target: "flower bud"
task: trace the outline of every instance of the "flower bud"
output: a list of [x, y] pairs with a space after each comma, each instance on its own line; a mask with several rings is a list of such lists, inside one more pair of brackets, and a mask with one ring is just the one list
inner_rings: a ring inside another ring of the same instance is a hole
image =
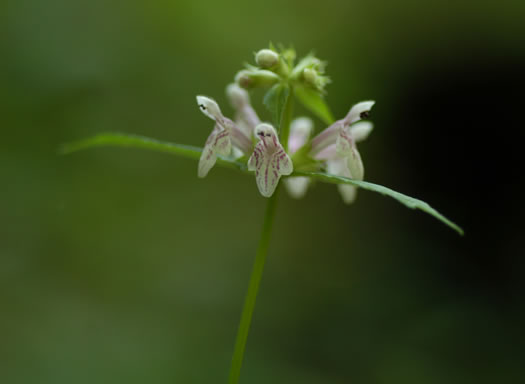
[[322, 71], [317, 68], [307, 67], [302, 72], [302, 81], [307, 85], [314, 88], [323, 94], [325, 86], [331, 81], [328, 77], [322, 75]]
[[311, 68], [305, 68], [303, 72], [303, 76], [306, 82], [313, 86], [316, 86], [317, 81], [318, 77], [317, 75], [317, 71]]
[[298, 79], [303, 73], [305, 69], [309, 68], [317, 71], [324, 74], [324, 68], [325, 64], [313, 55], [309, 55], [300, 60], [293, 70], [291, 74], [291, 79]]
[[274, 84], [279, 81], [280, 77], [276, 74], [268, 70], [252, 69], [239, 71], [235, 77], [235, 82], [244, 88], [251, 88], [263, 86], [270, 86]]
[[269, 68], [273, 67], [278, 63], [279, 59], [279, 55], [275, 52], [273, 50], [267, 49], [261, 49], [256, 55], [255, 60], [258, 66], [262, 68]]
[[247, 70], [240, 70], [235, 76], [235, 82], [244, 88], [249, 88], [253, 85], [253, 81], [249, 74], [251, 72]]

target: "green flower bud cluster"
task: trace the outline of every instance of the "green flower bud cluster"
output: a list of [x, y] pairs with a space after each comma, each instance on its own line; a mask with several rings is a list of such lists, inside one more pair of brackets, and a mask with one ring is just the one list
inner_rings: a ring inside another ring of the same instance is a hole
[[330, 83], [330, 78], [324, 75], [325, 72], [326, 62], [320, 60], [312, 54], [310, 54], [303, 58], [294, 68], [291, 74], [291, 78], [298, 81], [302, 81], [306, 85], [316, 90], [321, 93], [325, 93], [325, 86]]
[[244, 88], [249, 89], [260, 87], [270, 87], [278, 83], [288, 84], [292, 87], [296, 85], [309, 88], [320, 94], [324, 94], [326, 85], [330, 83], [330, 79], [324, 75], [326, 64], [312, 54], [307, 55], [296, 64], [296, 53], [294, 49], [290, 48], [286, 49], [282, 48], [278, 50], [271, 44], [270, 48], [262, 49], [255, 54], [255, 58], [256, 66], [247, 64], [245, 69], [238, 72], [235, 77], [235, 82]]

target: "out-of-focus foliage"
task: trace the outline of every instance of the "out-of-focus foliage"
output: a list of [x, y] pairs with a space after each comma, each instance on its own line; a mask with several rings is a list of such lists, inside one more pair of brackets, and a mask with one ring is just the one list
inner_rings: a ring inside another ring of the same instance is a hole
[[[126, 2], [13, 0], [0, 4], [0, 94], [2, 138], [0, 142], [0, 383], [190, 382], [202, 383], [226, 381], [236, 329], [258, 237], [265, 203], [252, 180], [226, 169], [215, 168], [205, 180], [196, 179], [196, 163], [160, 154], [127, 149], [99, 149], [65, 157], [56, 155], [60, 144], [107, 131], [119, 131], [201, 146], [212, 128], [195, 106], [195, 94], [208, 94], [226, 106], [224, 88], [245, 61], [254, 63], [253, 53], [272, 41], [293, 44], [300, 55], [313, 50], [328, 63], [327, 101], [338, 119], [358, 100], [374, 99], [374, 136], [360, 147], [369, 181], [378, 182], [426, 201], [466, 226], [464, 239], [424, 214], [417, 214], [389, 200], [364, 192], [351, 208], [342, 203], [333, 185], [318, 184], [300, 201], [280, 196], [275, 230], [240, 381], [250, 383], [467, 383], [511, 382], [523, 377], [523, 270], [524, 208], [520, 176], [522, 129], [525, 6], [522, 1], [489, 2], [341, 1], [308, 2], [184, 1], [132, 1]], [[253, 100], [262, 112], [262, 94], [254, 93]], [[316, 119], [317, 132], [326, 125]]]

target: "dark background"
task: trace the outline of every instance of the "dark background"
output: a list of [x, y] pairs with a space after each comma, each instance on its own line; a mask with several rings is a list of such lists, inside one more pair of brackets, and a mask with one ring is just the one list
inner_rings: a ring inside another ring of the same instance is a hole
[[[409, 210], [390, 199], [363, 190], [354, 206], [344, 206], [333, 185], [316, 184], [302, 201], [280, 196], [274, 232], [241, 378], [245, 383], [517, 383], [524, 375], [524, 273], [523, 132], [525, 49], [525, 4], [521, 1], [482, 2], [348, 1], [262, 1], [133, 1], [129, 2], [20, 0], [0, 3], [0, 176], [0, 383], [225, 383], [236, 331], [266, 205], [251, 177], [215, 167], [205, 180], [196, 179], [196, 162], [158, 153], [127, 149], [99, 149], [64, 157], [56, 155], [59, 144], [109, 130], [128, 132], [181, 143], [202, 145], [212, 127], [195, 106], [195, 94], [214, 96], [231, 117], [223, 91], [243, 62], [253, 62], [253, 53], [271, 41], [294, 45], [301, 55], [314, 49], [327, 62], [332, 81], [327, 99], [338, 118], [357, 100], [375, 99], [373, 135], [359, 147], [366, 167], [366, 179], [425, 200], [466, 229], [463, 238], [426, 214]], [[266, 119], [258, 92], [253, 103]]]

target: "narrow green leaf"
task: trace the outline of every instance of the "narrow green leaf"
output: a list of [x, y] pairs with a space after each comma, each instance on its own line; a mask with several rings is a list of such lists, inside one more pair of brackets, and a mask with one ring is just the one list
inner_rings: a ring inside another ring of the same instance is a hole
[[272, 116], [272, 119], [277, 130], [279, 132], [286, 103], [288, 99], [290, 91], [288, 84], [278, 83], [268, 90], [264, 97], [263, 102], [266, 107], [270, 112]]
[[433, 216], [448, 226], [456, 231], [462, 236], [465, 232], [457, 225], [438, 212], [427, 203], [422, 201], [405, 195], [383, 186], [363, 181], [354, 180], [344, 177], [315, 172], [294, 172], [291, 176], [307, 176], [324, 182], [338, 184], [347, 184], [382, 194], [393, 198], [411, 209], [419, 209]]
[[[201, 157], [202, 148], [157, 140], [141, 136], [118, 133], [102, 133], [93, 137], [63, 145], [59, 152], [62, 154], [68, 154], [82, 150], [91, 148], [104, 147], [125, 147], [146, 149], [163, 152], [186, 158], [197, 160]], [[383, 186], [363, 181], [353, 180], [348, 178], [317, 172], [296, 171], [290, 176], [304, 176], [324, 182], [336, 184], [349, 184], [364, 189], [376, 192], [393, 198], [408, 207], [414, 209], [419, 209], [433, 216], [447, 225], [463, 236], [463, 231], [460, 227], [441, 214], [425, 202], [405, 195]], [[236, 160], [231, 158], [219, 156], [217, 160], [217, 164], [222, 166], [239, 170], [246, 173], [250, 173], [247, 169], [246, 161]]]
[[331, 125], [334, 121], [333, 116], [328, 106], [322, 96], [316, 91], [310, 88], [302, 86], [296, 86], [294, 89], [295, 95], [302, 104], [309, 110], [322, 120], [326, 124]]
[[[93, 137], [63, 145], [59, 151], [62, 154], [68, 154], [86, 149], [100, 147], [126, 147], [146, 149], [168, 153], [182, 157], [197, 160], [201, 157], [202, 148], [186, 145], [167, 142], [149, 138], [142, 136], [118, 133], [102, 133]], [[217, 164], [227, 167], [236, 169], [247, 172], [247, 164], [230, 158], [219, 156], [217, 160]]]

